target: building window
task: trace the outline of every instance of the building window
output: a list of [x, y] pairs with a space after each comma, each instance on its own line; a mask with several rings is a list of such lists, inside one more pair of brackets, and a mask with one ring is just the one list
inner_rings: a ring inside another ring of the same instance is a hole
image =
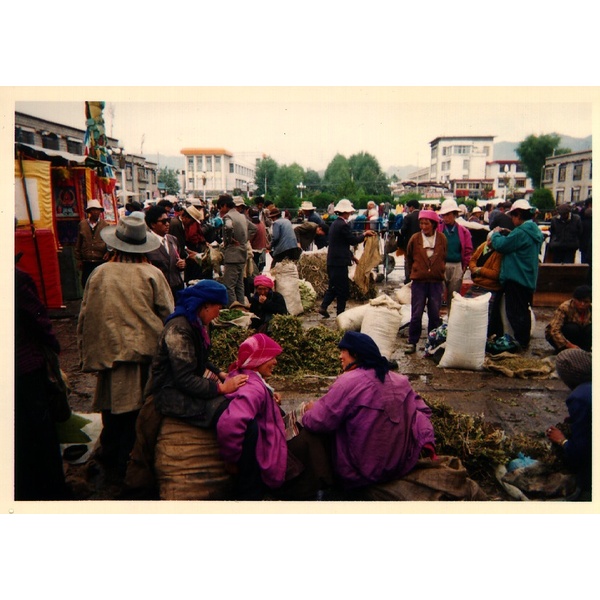
[[438, 147], [436, 146], [431, 149], [431, 159], [435, 159], [437, 156], [438, 151]]
[[188, 171], [193, 171], [194, 169], [194, 157], [190, 156], [188, 156], [188, 162], [187, 160], [188, 166]]
[[467, 170], [468, 172], [469, 166], [469, 161], [470, 160], [467, 159], [463, 160], [463, 170]]
[[554, 168], [547, 168], [545, 171], [544, 176], [544, 180], [545, 182], [549, 182], [553, 181], [554, 177]]
[[206, 163], [206, 171], [211, 171], [213, 170], [212, 165], [212, 156], [207, 156], [205, 157]]
[[57, 135], [52, 133], [42, 134], [42, 144], [44, 148], [55, 150], [59, 150], [59, 139]]
[[67, 139], [67, 151], [73, 154], [77, 154], [79, 155], [83, 154], [83, 150], [82, 143], [78, 141], [69, 139]]
[[236, 166], [232, 163], [230, 163], [229, 168], [229, 174], [234, 173], [234, 166]]
[[564, 190], [557, 190], [556, 193], [556, 205], [562, 204], [564, 201]]
[[35, 144], [35, 136], [34, 131], [30, 131], [22, 128], [17, 128], [16, 133], [16, 141], [21, 143], [30, 144]]
[[471, 152], [471, 147], [466, 145], [457, 145], [453, 147], [453, 153], [456, 154], [470, 154]]
[[485, 156], [489, 156], [490, 154], [490, 147], [488, 146], [484, 146], [483, 149], [483, 153]]
[[559, 166], [558, 177], [558, 181], [563, 182], [566, 180], [566, 165], [561, 165]]
[[127, 165], [126, 168], [126, 178], [128, 181], [132, 181], [133, 179], [133, 170], [131, 165]]
[[221, 157], [219, 156], [215, 156], [215, 161], [214, 159], [215, 165], [215, 172], [220, 172], [221, 170]]
[[515, 186], [518, 187], [522, 188], [525, 187], [526, 183], [525, 179], [516, 179], [515, 182]]
[[575, 203], [579, 202], [580, 198], [580, 192], [581, 192], [580, 188], [572, 188], [571, 193], [571, 203]]
[[573, 165], [573, 180], [580, 180], [582, 179], [582, 175], [583, 167], [582, 163], [578, 163]]

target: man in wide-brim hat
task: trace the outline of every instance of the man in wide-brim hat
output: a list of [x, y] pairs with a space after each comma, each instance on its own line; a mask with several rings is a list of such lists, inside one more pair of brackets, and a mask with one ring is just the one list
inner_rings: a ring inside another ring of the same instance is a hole
[[101, 217], [105, 210], [101, 203], [96, 199], [90, 199], [87, 204], [86, 209], [87, 218], [80, 222], [78, 228], [78, 235], [74, 251], [74, 256], [81, 271], [81, 281], [82, 289], [84, 289], [90, 274], [96, 267], [105, 262], [109, 257], [106, 244], [101, 236], [101, 231], [110, 224]]
[[148, 232], [142, 212], [121, 218], [118, 224], [102, 229], [101, 236], [114, 253], [110, 261], [97, 267], [89, 277], [82, 300], [77, 329], [78, 346], [83, 371], [97, 373], [97, 382], [92, 409], [102, 414], [103, 428], [95, 457], [119, 476], [124, 477], [129, 455], [135, 439], [135, 422], [144, 398], [143, 392], [164, 320], [174, 310], [174, 300], [167, 281], [161, 271], [149, 262], [144, 254], [159, 247], [159, 239]]
[[349, 223], [349, 217], [355, 210], [349, 199], [341, 199], [333, 209], [338, 216], [333, 222], [329, 230], [328, 237], [327, 267], [328, 277], [328, 287], [318, 311], [323, 317], [329, 318], [328, 307], [334, 299], [337, 299], [337, 315], [345, 311], [346, 303], [350, 293], [348, 274], [348, 267], [352, 264], [353, 253], [350, 247], [355, 246], [364, 241], [365, 237], [377, 235], [375, 231], [353, 232]]

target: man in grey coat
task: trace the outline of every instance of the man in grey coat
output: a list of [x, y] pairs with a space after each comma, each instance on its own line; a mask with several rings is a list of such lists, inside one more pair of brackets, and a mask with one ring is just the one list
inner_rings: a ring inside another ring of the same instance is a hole
[[218, 197], [216, 205], [223, 223], [223, 245], [222, 249], [223, 259], [223, 276], [221, 283], [226, 286], [229, 305], [236, 301], [246, 305], [244, 290], [244, 269], [247, 257], [248, 226], [246, 217], [238, 212], [232, 196], [224, 194]]

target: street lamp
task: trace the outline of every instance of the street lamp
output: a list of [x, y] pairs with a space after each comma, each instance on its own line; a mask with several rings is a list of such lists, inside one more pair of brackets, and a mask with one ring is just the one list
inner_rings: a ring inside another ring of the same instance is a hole
[[303, 190], [307, 188], [306, 187], [301, 181], [300, 184], [296, 186], [300, 191], [300, 199], [302, 199], [303, 195]]

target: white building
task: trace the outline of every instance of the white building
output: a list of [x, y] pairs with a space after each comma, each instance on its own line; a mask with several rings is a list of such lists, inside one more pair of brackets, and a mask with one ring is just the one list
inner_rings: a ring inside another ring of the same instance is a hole
[[552, 191], [557, 206], [564, 203], [569, 203], [573, 204], [592, 196], [592, 149], [556, 156], [548, 157], [545, 162], [542, 179], [542, 186]]
[[508, 198], [512, 200], [529, 197], [533, 191], [533, 184], [530, 178], [526, 174], [520, 161], [516, 160], [499, 160], [491, 162], [486, 165], [486, 178], [492, 182], [492, 188], [495, 193], [494, 197], [503, 199]]
[[246, 193], [253, 191], [257, 164], [237, 159], [233, 153], [221, 148], [185, 148], [180, 151], [184, 156], [183, 179], [183, 193], [187, 195], [210, 197], [226, 192], [231, 194], [234, 189], [239, 189]]
[[446, 183], [457, 180], [471, 180], [484, 179], [486, 175], [486, 164], [493, 160], [493, 144], [494, 136], [452, 136], [436, 138], [430, 142], [431, 151], [430, 166], [430, 180]]

